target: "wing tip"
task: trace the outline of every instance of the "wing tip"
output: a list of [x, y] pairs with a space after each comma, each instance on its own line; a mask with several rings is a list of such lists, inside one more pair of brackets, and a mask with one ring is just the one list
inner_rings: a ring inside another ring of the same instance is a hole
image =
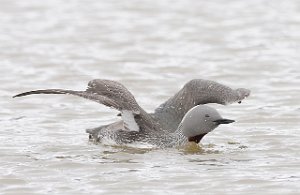
[[12, 97], [12, 98], [16, 98], [28, 95], [25, 93], [21, 93], [13, 96]]
[[56, 89], [44, 89], [40, 90], [36, 90], [24, 92], [13, 96], [12, 98], [22, 97], [24, 96], [38, 94], [72, 94], [72, 91], [68, 90]]

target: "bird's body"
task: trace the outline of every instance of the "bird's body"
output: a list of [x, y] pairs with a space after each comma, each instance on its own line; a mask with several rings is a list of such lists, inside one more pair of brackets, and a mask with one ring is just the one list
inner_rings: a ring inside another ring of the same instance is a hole
[[[35, 94], [68, 94], [82, 97], [105, 105], [120, 111], [122, 120], [110, 124], [87, 130], [91, 139], [101, 142], [102, 139], [107, 138], [114, 140], [118, 144], [140, 141], [151, 143], [165, 147], [170, 147], [183, 144], [189, 140], [194, 141], [198, 143], [205, 134], [212, 130], [210, 126], [204, 135], [194, 135], [194, 138], [187, 134], [180, 128], [182, 124], [186, 124], [182, 120], [187, 113], [195, 106], [210, 103], [229, 104], [235, 102], [240, 102], [250, 94], [249, 90], [241, 88], [234, 90], [226, 86], [213, 81], [199, 79], [195, 79], [188, 82], [181, 90], [168, 100], [157, 108], [154, 113], [148, 113], [138, 105], [133, 95], [121, 84], [115, 81], [107, 80], [97, 79], [89, 82], [88, 87], [86, 91], [78, 91], [59, 89], [48, 89], [31, 91], [19, 94], [13, 97], [18, 97]], [[206, 106], [200, 108], [206, 112], [210, 112], [212, 108]], [[192, 111], [199, 110], [199, 108]]]

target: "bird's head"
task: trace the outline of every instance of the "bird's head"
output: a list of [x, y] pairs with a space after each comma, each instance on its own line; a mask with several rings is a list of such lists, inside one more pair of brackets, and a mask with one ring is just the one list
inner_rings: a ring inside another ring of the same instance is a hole
[[200, 141], [205, 135], [213, 130], [221, 124], [228, 124], [236, 121], [232, 120], [221, 117], [221, 116], [216, 109], [213, 108], [205, 105], [198, 105], [189, 110], [184, 117], [181, 122], [179, 126], [183, 134], [183, 135], [187, 137], [189, 141], [199, 143]]

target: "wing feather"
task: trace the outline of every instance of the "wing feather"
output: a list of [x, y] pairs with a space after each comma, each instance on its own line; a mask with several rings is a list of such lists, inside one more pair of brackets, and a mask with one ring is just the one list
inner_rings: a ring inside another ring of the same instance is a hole
[[61, 89], [47, 89], [35, 90], [22, 93], [13, 96], [13, 98], [36, 94], [64, 94], [77, 96], [97, 102], [106, 106], [114, 108], [120, 111], [123, 121], [123, 126], [121, 129], [128, 131], [139, 131], [140, 127], [134, 117], [143, 113], [141, 117], [145, 117], [145, 123], [141, 123], [144, 124], [148, 123], [151, 124], [151, 117], [147, 116], [148, 114], [139, 106], [134, 97], [127, 89], [126, 87], [119, 83], [115, 81], [100, 79], [96, 79], [89, 82], [86, 91], [77, 91]]

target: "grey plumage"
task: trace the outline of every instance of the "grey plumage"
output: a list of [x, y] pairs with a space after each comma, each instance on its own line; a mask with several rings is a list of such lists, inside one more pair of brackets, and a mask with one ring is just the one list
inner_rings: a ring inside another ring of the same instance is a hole
[[[182, 129], [177, 127], [183, 124], [182, 119], [189, 110], [195, 106], [210, 103], [216, 103], [225, 105], [235, 102], [240, 102], [251, 94], [249, 89], [240, 88], [235, 90], [213, 81], [198, 79], [192, 80], [185, 84], [181, 90], [168, 100], [157, 108], [154, 113], [148, 113], [139, 106], [134, 97], [123, 85], [115, 81], [99, 79], [88, 82], [88, 88], [84, 91], [78, 91], [59, 89], [47, 89], [31, 91], [19, 94], [13, 97], [20, 97], [35, 94], [67, 94], [82, 97], [105, 105], [116, 109], [121, 112], [122, 120], [118, 121], [114, 123], [87, 130], [92, 139], [99, 141], [105, 137], [115, 140], [118, 144], [129, 143], [136, 141], [144, 141], [160, 145], [168, 146], [187, 141], [189, 137], [183, 134]], [[200, 107], [206, 111], [211, 111], [210, 107], [206, 108]], [[203, 136], [196, 139], [200, 141]]]
[[221, 84], [214, 81], [199, 79], [193, 79], [184, 85], [184, 87], [172, 97], [168, 99], [165, 103], [161, 104], [155, 111], [154, 115], [164, 129], [168, 129], [168, 131], [175, 131], [185, 114], [192, 108], [197, 105], [201, 105], [209, 103], [215, 103], [225, 105], [237, 102], [241, 103], [242, 100], [250, 95], [250, 90], [242, 88], [239, 88], [234, 90], [227, 86]]

